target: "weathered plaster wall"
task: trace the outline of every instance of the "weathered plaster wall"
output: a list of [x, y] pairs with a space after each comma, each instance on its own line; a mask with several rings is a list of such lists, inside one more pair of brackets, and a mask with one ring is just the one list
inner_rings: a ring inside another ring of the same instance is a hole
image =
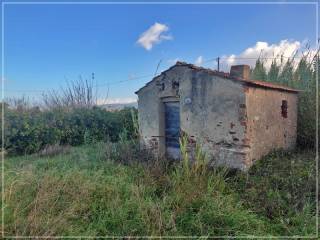
[[[189, 136], [189, 147], [191, 156], [194, 145], [198, 143], [207, 154], [208, 158], [215, 164], [228, 166], [244, 170], [251, 166], [253, 162], [274, 149], [280, 148], [289, 149], [295, 147], [297, 122], [297, 94], [283, 91], [253, 87], [237, 81], [210, 74], [205, 71], [177, 65], [164, 72], [138, 91], [139, 120], [141, 139], [141, 144], [161, 155], [165, 154], [164, 117], [164, 108], [163, 103], [169, 101], [180, 101], [180, 130]], [[288, 100], [288, 118], [282, 118], [281, 109], [282, 100]]]
[[245, 128], [241, 122], [245, 114], [242, 107], [245, 103], [245, 96], [242, 84], [233, 81], [224, 79], [220, 77], [207, 74], [205, 71], [191, 71], [189, 75], [180, 84], [181, 124], [181, 130], [189, 135], [193, 141], [200, 144], [210, 160], [214, 159], [214, 164], [221, 164], [243, 169], [245, 168], [246, 157], [250, 148], [241, 141], [245, 138]]
[[166, 71], [147, 84], [147, 85], [138, 91], [138, 113], [141, 145], [146, 148], [151, 149], [160, 155], [165, 154], [164, 123], [164, 108], [163, 103], [170, 101], [179, 101], [179, 84], [186, 76], [188, 72], [186, 67], [174, 67], [172, 70]]
[[157, 88], [154, 82], [151, 82], [149, 85], [140, 91], [138, 101], [138, 106], [139, 112], [138, 110], [139, 129], [141, 138], [140, 139], [140, 144], [144, 147], [148, 149], [157, 150], [159, 143], [159, 139], [152, 136], [159, 136], [160, 119], [159, 108], [161, 103], [157, 96]]
[[[294, 149], [296, 142], [297, 116], [297, 108], [298, 94], [281, 91], [251, 87], [246, 89], [246, 94], [247, 118], [248, 116], [247, 125], [247, 140], [251, 147], [250, 159], [253, 161], [248, 163], [250, 165], [256, 160], [260, 159], [264, 155], [275, 149]], [[287, 118], [282, 117], [281, 110], [282, 100], [286, 100], [288, 104], [287, 113]]]

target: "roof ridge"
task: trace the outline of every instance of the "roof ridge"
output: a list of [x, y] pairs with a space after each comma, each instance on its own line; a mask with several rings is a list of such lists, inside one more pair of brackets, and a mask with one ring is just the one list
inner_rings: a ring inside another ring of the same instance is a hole
[[285, 86], [277, 83], [273, 83], [261, 80], [257, 80], [247, 79], [231, 76], [230, 73], [223, 72], [221, 71], [213, 70], [209, 68], [206, 68], [189, 63], [184, 62], [180, 61], [177, 61], [176, 64], [170, 67], [166, 70], [162, 72], [151, 80], [138, 90], [134, 93], [137, 93], [142, 89], [147, 86], [158, 77], [175, 67], [180, 66], [185, 66], [198, 71], [205, 71], [209, 74], [227, 79], [233, 80], [236, 81], [253, 86], [284, 91], [292, 92], [297, 93], [303, 91], [301, 90], [300, 90]]
[[221, 71], [213, 70], [209, 68], [206, 68], [189, 63], [178, 61], [177, 61], [175, 65], [180, 66], [187, 66], [197, 70], [204, 70], [209, 72], [213, 74], [221, 77], [230, 79], [235, 80], [241, 81], [247, 83], [253, 83], [253, 85], [257, 85], [269, 88], [286, 90], [288, 91], [301, 92], [302, 90], [297, 89], [285, 86], [281, 84], [277, 83], [273, 83], [261, 80], [247, 79], [242, 78], [229, 75], [231, 74], [226, 72]]

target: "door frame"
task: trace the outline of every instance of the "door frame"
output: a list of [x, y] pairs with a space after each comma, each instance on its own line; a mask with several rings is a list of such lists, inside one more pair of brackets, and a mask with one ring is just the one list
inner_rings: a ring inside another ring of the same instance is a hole
[[[161, 110], [160, 119], [159, 123], [160, 123], [159, 129], [160, 131], [160, 136], [163, 136], [160, 138], [159, 145], [159, 149], [162, 154], [162, 156], [166, 156], [167, 154], [166, 144], [165, 125], [165, 103], [172, 102], [177, 102], [179, 105], [179, 114], [181, 117], [180, 99], [181, 98], [169, 96], [167, 97], [161, 97], [160, 112]], [[180, 116], [179, 118], [179, 125], [181, 129], [181, 118]]]

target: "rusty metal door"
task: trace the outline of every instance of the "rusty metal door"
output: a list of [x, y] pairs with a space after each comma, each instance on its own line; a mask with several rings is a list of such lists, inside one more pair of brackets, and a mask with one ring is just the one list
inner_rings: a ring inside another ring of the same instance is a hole
[[180, 134], [180, 111], [179, 102], [166, 102], [165, 104], [164, 102], [165, 116], [165, 137], [166, 153], [169, 158], [177, 159], [180, 158], [180, 146], [179, 142]]

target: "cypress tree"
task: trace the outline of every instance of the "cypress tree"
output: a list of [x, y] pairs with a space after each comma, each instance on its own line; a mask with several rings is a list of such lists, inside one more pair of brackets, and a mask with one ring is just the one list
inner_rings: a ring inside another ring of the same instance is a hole
[[275, 62], [277, 61], [273, 60], [270, 67], [269, 71], [267, 75], [267, 81], [272, 82], [278, 82], [279, 73], [280, 71], [280, 66]]
[[261, 58], [257, 59], [255, 66], [253, 70], [251, 78], [257, 80], [265, 80], [267, 79], [267, 75], [266, 70], [263, 63], [260, 59]]
[[293, 85], [294, 72], [293, 59], [288, 59], [283, 68], [279, 76], [279, 82], [284, 85], [291, 86]]

